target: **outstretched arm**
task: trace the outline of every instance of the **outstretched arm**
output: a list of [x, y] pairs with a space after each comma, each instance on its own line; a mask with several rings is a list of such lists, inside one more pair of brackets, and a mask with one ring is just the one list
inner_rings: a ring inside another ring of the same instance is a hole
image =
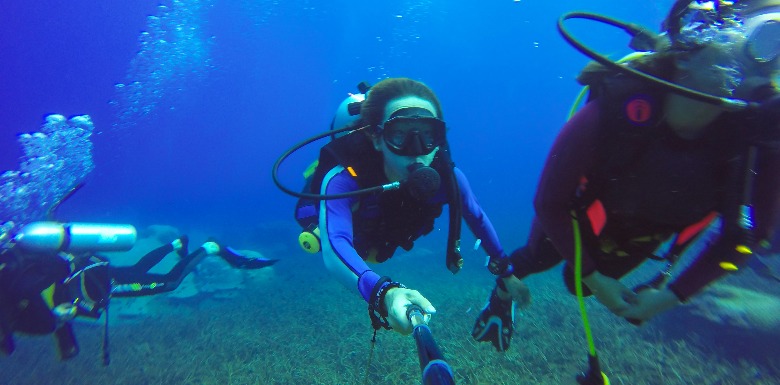
[[[321, 235], [323, 258], [326, 268], [343, 284], [350, 290], [355, 290], [362, 296], [364, 300], [368, 301], [372, 290], [381, 277], [371, 270], [363, 259], [354, 248], [353, 239], [352, 205], [356, 202], [356, 198], [342, 198], [344, 199], [324, 200], [320, 202], [319, 226]], [[329, 195], [358, 190], [357, 183], [341, 166], [337, 166], [325, 175], [320, 194]]]
[[473, 192], [467, 179], [460, 169], [456, 168], [454, 170], [456, 179], [459, 185], [464, 219], [471, 230], [477, 238], [482, 240], [482, 246], [491, 258], [507, 258], [502, 246], [499, 241], [496, 231], [486, 214], [479, 204], [476, 197]]

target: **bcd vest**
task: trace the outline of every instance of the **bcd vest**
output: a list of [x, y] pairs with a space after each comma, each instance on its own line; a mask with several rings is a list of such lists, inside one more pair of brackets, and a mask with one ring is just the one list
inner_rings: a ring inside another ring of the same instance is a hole
[[649, 83], [631, 79], [621, 74], [606, 78], [591, 87], [591, 98], [599, 104], [601, 121], [597, 152], [597, 166], [587, 177], [587, 186], [577, 205], [582, 208], [599, 199], [608, 219], [606, 230], [620, 240], [641, 234], [676, 232], [700, 220], [713, 211], [728, 213], [739, 205], [744, 164], [743, 159], [748, 145], [744, 140], [746, 114], [724, 112], [705, 129], [705, 133], [698, 139], [688, 140], [678, 137], [664, 120], [663, 105], [667, 92]]
[[[353, 208], [353, 240], [356, 251], [366, 259], [382, 262], [390, 258], [398, 247], [408, 250], [412, 248], [415, 240], [433, 230], [435, 219], [441, 215], [443, 206], [449, 199], [438, 202], [422, 202], [412, 197], [406, 189], [405, 188], [360, 196], [357, 203]], [[305, 190], [312, 193], [319, 194], [325, 175], [337, 165], [351, 168], [360, 189], [372, 187], [388, 183], [384, 173], [383, 159], [373, 146], [369, 137], [359, 131], [333, 140], [321, 149], [317, 167]], [[306, 228], [318, 224], [318, 212], [319, 202], [306, 199], [300, 199], [296, 209], [296, 218], [302, 227]], [[449, 172], [444, 161], [437, 155], [431, 166], [442, 176]], [[447, 178], [442, 177], [442, 184], [439, 191], [450, 191]], [[301, 215], [304, 211], [309, 215]], [[311, 205], [314, 209], [307, 209]]]

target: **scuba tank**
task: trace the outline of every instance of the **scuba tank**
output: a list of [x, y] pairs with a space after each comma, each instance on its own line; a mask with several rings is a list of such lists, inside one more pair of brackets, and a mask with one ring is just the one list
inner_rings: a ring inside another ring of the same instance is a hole
[[319, 228], [316, 224], [311, 224], [304, 229], [301, 233], [298, 238], [299, 244], [302, 248], [305, 251], [312, 254], [319, 252], [321, 249], [320, 233]]
[[[332, 141], [348, 134], [352, 131], [350, 130], [340, 130], [356, 122], [359, 118], [361, 104], [365, 99], [366, 95], [370, 89], [371, 85], [366, 82], [362, 82], [357, 85], [359, 93], [354, 94], [350, 94], [341, 102], [336, 111], [330, 126], [330, 131], [337, 131], [330, 135]], [[318, 253], [321, 249], [320, 232], [316, 220], [316, 214], [313, 210], [312, 212], [305, 214], [309, 222], [298, 220], [303, 229], [298, 238], [299, 244], [304, 251], [311, 254]], [[312, 177], [319, 162], [315, 160], [304, 173], [306, 184], [303, 191], [309, 191], [309, 184]], [[298, 202], [296, 212], [300, 209], [309, 210], [309, 207], [314, 207], [314, 201], [310, 199], [303, 199]]]
[[20, 229], [14, 238], [15, 244], [24, 250], [30, 252], [57, 252], [62, 251], [71, 252], [94, 251], [127, 251], [133, 247], [137, 238], [137, 232], [134, 226], [123, 224], [75, 223], [62, 223], [51, 221], [32, 222]]

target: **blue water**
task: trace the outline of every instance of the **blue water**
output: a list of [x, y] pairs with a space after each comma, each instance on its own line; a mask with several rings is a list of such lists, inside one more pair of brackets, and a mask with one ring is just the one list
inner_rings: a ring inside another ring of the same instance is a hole
[[[228, 234], [259, 222], [288, 220], [294, 200], [278, 192], [269, 178], [272, 162], [286, 147], [327, 128], [337, 104], [363, 80], [374, 82], [389, 76], [408, 76], [428, 83], [442, 99], [457, 165], [464, 169], [502, 234], [518, 236], [526, 231], [533, 188], [546, 152], [578, 88], [573, 78], [587, 59], [566, 45], [555, 30], [555, 20], [565, 11], [583, 8], [581, 2], [501, 1], [480, 5], [457, 1], [333, 2], [207, 1], [196, 7], [196, 1], [163, 2], [169, 9], [161, 12], [156, 1], [138, 1], [130, 5], [100, 4], [80, 0], [66, 2], [10, 2], [0, 17], [1, 86], [0, 117], [0, 170], [15, 170], [21, 152], [14, 135], [37, 130], [46, 114], [90, 115], [94, 122], [94, 169], [83, 188], [59, 209], [62, 218], [73, 220], [167, 223], [185, 228], [192, 226]], [[618, 1], [591, 1], [586, 8], [656, 27], [669, 1], [638, 9]], [[581, 36], [615, 55], [627, 52], [621, 31], [605, 29]], [[141, 31], [150, 31], [149, 15], [174, 19], [157, 27], [167, 33], [170, 47], [141, 46]], [[297, 153], [282, 170], [284, 182], [297, 188], [301, 169], [317, 154], [314, 150]], [[176, 41], [174, 28], [178, 23], [195, 31]], [[150, 112], [129, 114], [131, 99]], [[135, 91], [115, 86], [141, 80]], [[511, 191], [517, 200], [498, 199]]]
[[[574, 77], [589, 60], [565, 43], [556, 31], [555, 22], [566, 11], [583, 10], [597, 12], [657, 29], [672, 1], [572, 0], [472, 1], [454, 0], [346, 1], [194, 0], [113, 2], [49, 1], [6, 1], [0, 9], [0, 172], [18, 169], [23, 152], [16, 135], [37, 131], [48, 114], [90, 115], [94, 124], [92, 160], [95, 166], [80, 190], [62, 205], [57, 213], [60, 220], [131, 223], [140, 228], [153, 224], [169, 224], [185, 232], [195, 231], [216, 236], [238, 246], [261, 248], [265, 242], [294, 242], [293, 199], [275, 188], [270, 176], [272, 163], [288, 147], [328, 128], [336, 107], [360, 81], [376, 82], [387, 77], [410, 77], [427, 83], [441, 99], [455, 161], [465, 173], [508, 250], [523, 245], [530, 223], [535, 185], [548, 150], [579, 89]], [[618, 30], [572, 20], [571, 31], [603, 53], [617, 59], [628, 52], [626, 36]], [[296, 153], [281, 169], [282, 182], [297, 190], [302, 184], [301, 172], [317, 155], [317, 145]]]

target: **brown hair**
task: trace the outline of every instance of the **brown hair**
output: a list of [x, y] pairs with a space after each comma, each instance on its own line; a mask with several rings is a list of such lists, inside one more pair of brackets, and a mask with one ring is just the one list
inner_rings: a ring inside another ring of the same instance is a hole
[[[676, 53], [668, 49], [668, 45], [661, 47], [659, 51], [634, 56], [625, 61], [624, 64], [634, 69], [668, 80], [675, 69], [673, 64], [675, 59]], [[579, 83], [583, 85], [592, 85], [598, 83], [604, 78], [613, 74], [615, 70], [606, 67], [601, 64], [594, 61], [587, 64], [576, 78]]]
[[435, 93], [427, 86], [421, 82], [407, 78], [389, 78], [381, 81], [372, 87], [368, 93], [366, 99], [361, 106], [361, 123], [365, 125], [376, 126], [382, 123], [384, 116], [385, 108], [390, 101], [403, 97], [410, 96], [415, 96], [428, 101], [434, 106], [436, 114], [439, 119], [443, 119], [443, 116], [440, 103]]

